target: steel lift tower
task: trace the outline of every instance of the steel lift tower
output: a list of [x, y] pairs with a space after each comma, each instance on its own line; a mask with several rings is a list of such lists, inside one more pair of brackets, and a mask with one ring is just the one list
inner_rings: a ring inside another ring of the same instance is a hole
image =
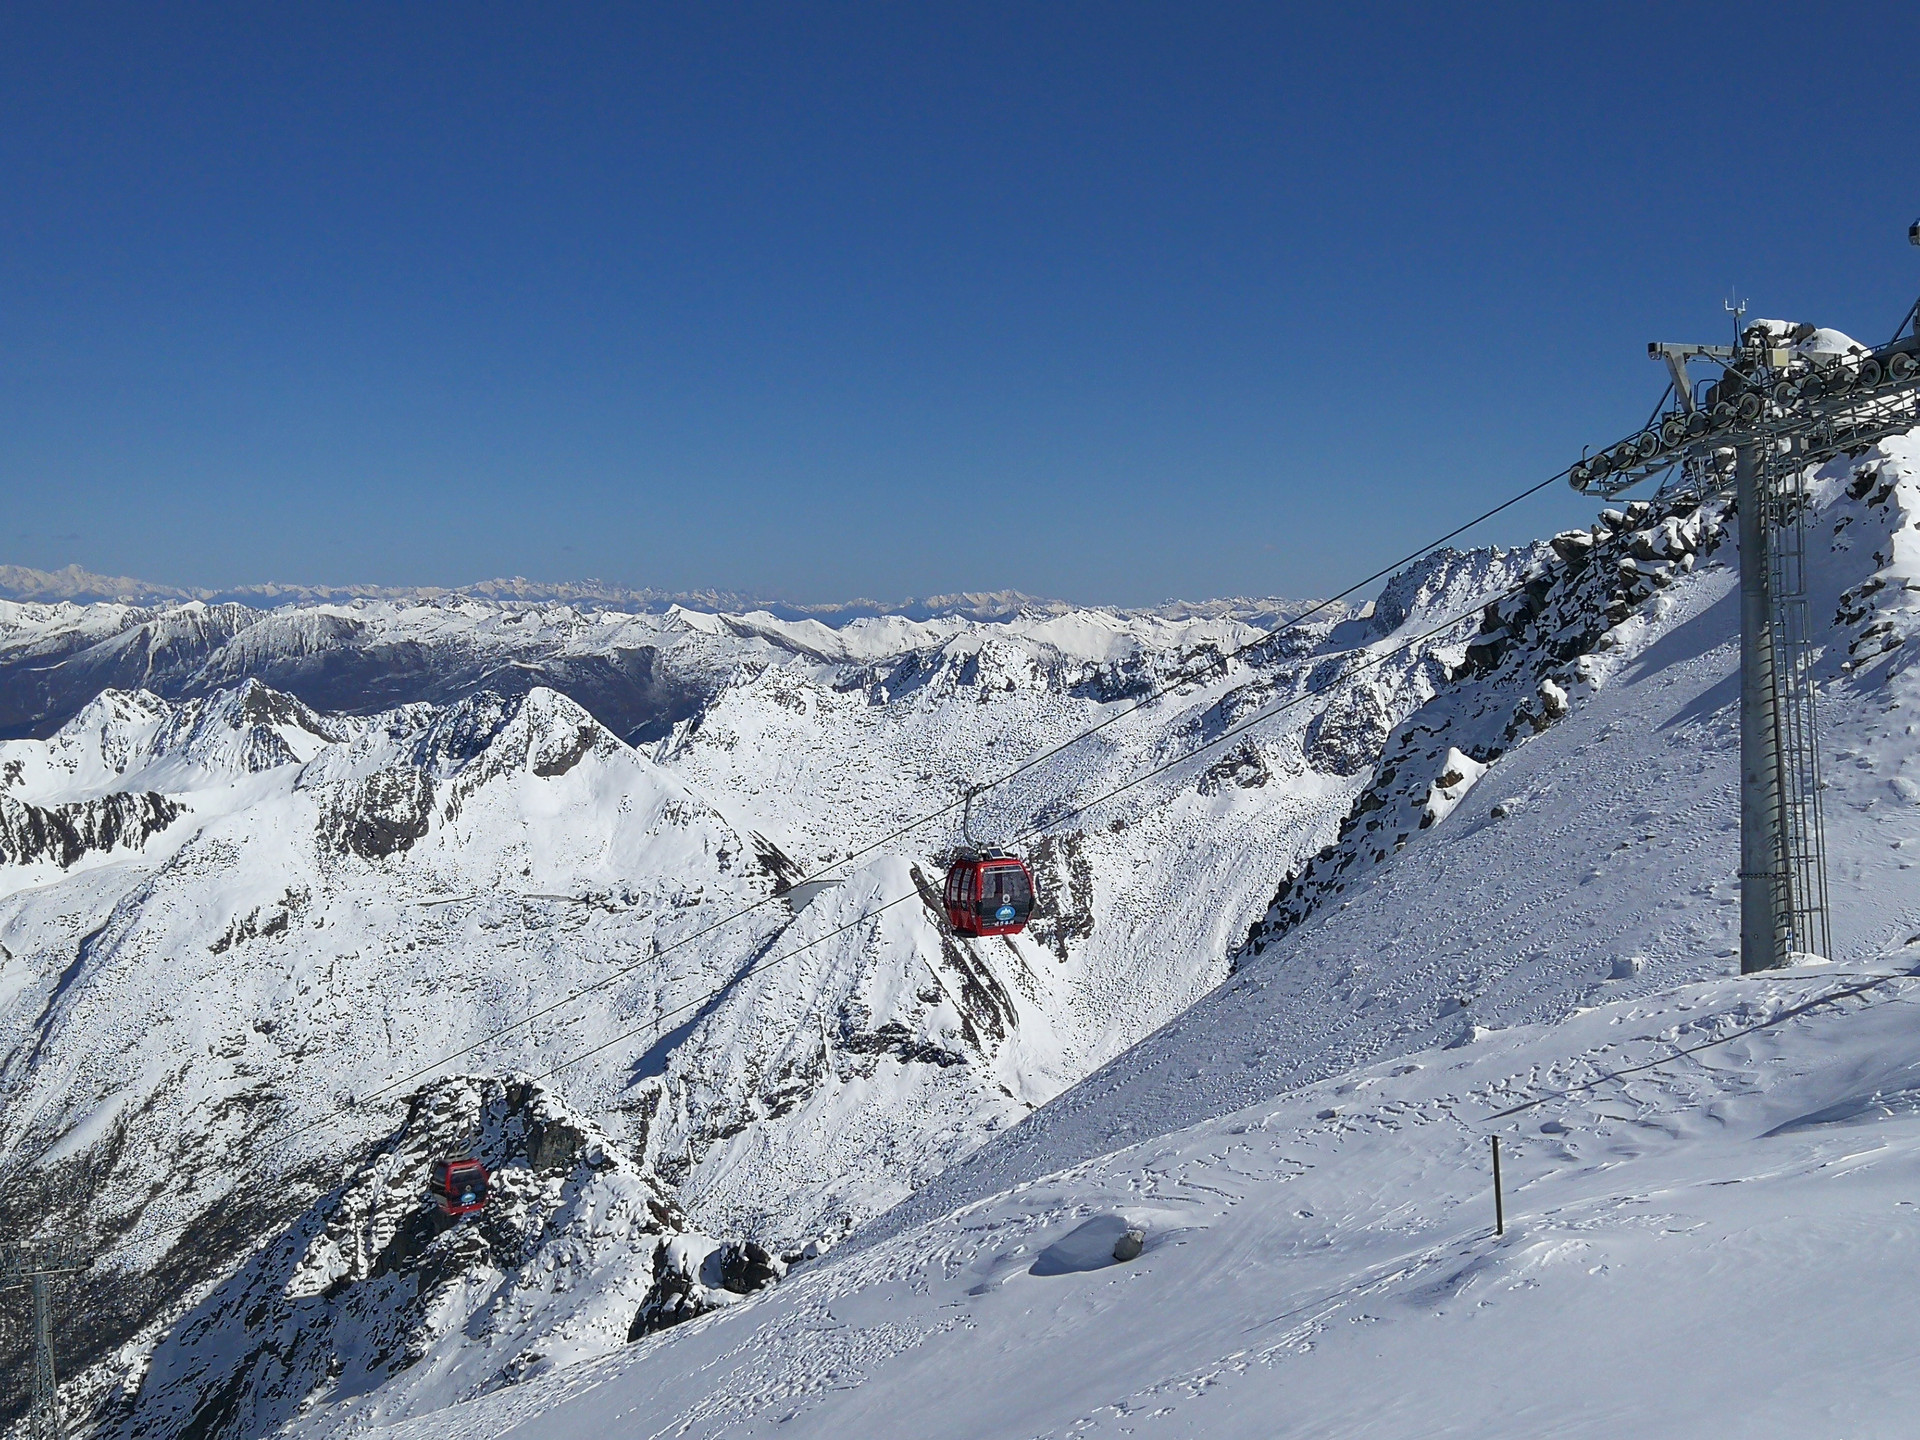
[[0, 1289], [25, 1285], [31, 1292], [34, 1363], [28, 1431], [29, 1440], [64, 1440], [51, 1339], [51, 1286], [54, 1279], [86, 1269], [87, 1260], [71, 1248], [57, 1243], [15, 1243], [0, 1245]]
[[[1807, 508], [1806, 475], [1818, 463], [1920, 425], [1920, 306], [1918, 300], [1889, 343], [1870, 350], [1810, 325], [1763, 320], [1741, 328], [1744, 306], [1735, 311], [1736, 344], [1730, 346], [1650, 344], [1649, 355], [1669, 367], [1673, 385], [1646, 428], [1574, 465], [1568, 475], [1575, 490], [1611, 498], [1655, 476], [1667, 475], [1666, 490], [1702, 496], [1732, 492], [1739, 522], [1741, 643], [1741, 970], [1748, 974], [1787, 965], [1795, 953], [1830, 954], [1810, 635], [1806, 617], [1803, 520]], [[1718, 368], [1718, 376], [1696, 383], [1688, 366], [1702, 362]], [[1908, 235], [1920, 247], [1920, 221]]]

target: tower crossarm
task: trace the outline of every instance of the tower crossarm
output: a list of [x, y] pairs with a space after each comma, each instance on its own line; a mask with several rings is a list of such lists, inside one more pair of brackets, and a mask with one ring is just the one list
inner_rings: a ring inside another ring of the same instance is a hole
[[35, 1276], [53, 1276], [79, 1273], [88, 1268], [89, 1260], [73, 1247], [57, 1243], [37, 1242], [0, 1242], [0, 1289], [29, 1282]]
[[[1750, 443], [1791, 452], [1798, 464], [1811, 464], [1920, 424], [1920, 338], [1909, 334], [1881, 348], [1833, 356], [1803, 355], [1778, 332], [1756, 324], [1739, 347], [1656, 343], [1649, 346], [1649, 357], [1665, 362], [1674, 377], [1676, 400], [1647, 427], [1579, 461], [1568, 473], [1574, 490], [1609, 498], [1679, 465], [1730, 476], [1732, 456]], [[1721, 377], [1696, 402], [1686, 366], [1696, 359], [1719, 365]]]

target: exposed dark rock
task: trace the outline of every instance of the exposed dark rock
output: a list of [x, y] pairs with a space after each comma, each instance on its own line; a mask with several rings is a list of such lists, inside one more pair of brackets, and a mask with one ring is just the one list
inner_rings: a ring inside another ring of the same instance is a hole
[[901, 1021], [891, 1021], [871, 1031], [843, 1030], [835, 1041], [836, 1048], [845, 1053], [867, 1055], [887, 1054], [904, 1062], [932, 1064], [943, 1068], [967, 1063], [964, 1055], [915, 1036]]
[[755, 1242], [735, 1240], [717, 1243], [689, 1234], [655, 1249], [654, 1280], [628, 1331], [629, 1342], [700, 1316], [731, 1301], [729, 1297], [754, 1293], [779, 1282], [786, 1274], [786, 1264]]
[[1326, 775], [1351, 776], [1370, 768], [1391, 731], [1391, 718], [1377, 688], [1363, 681], [1343, 686], [1308, 725], [1303, 744], [1304, 757], [1309, 765]]
[[774, 894], [784, 894], [805, 877], [805, 870], [790, 858], [776, 844], [755, 831], [747, 837], [753, 849], [755, 863], [759, 871], [774, 880]]
[[570, 733], [554, 737], [550, 744], [532, 758], [532, 769], [534, 774], [543, 778], [552, 778], [566, 773], [576, 766], [593, 748], [602, 730], [595, 724], [584, 724], [573, 727]]
[[742, 1295], [753, 1293], [775, 1283], [781, 1278], [782, 1266], [763, 1247], [751, 1241], [727, 1242], [721, 1249], [720, 1268], [722, 1287], [732, 1293]]
[[1074, 942], [1086, 939], [1093, 931], [1093, 867], [1086, 854], [1086, 836], [1080, 831], [1043, 835], [1027, 856], [1036, 881], [1035, 909], [1029, 923], [1029, 933], [1064, 963]]
[[647, 1335], [693, 1319], [715, 1307], [704, 1294], [695, 1269], [683, 1262], [677, 1252], [664, 1245], [655, 1250], [653, 1284], [629, 1328], [628, 1339], [630, 1343]]
[[65, 870], [86, 854], [125, 846], [137, 849], [187, 811], [187, 807], [156, 792], [115, 793], [89, 800], [50, 807], [36, 806], [0, 793], [0, 864], [30, 864], [51, 861]]
[[517, 711], [519, 703], [488, 687], [438, 711], [429, 729], [416, 745], [413, 760], [416, 765], [443, 772], [457, 768], [482, 754]]
[[310, 897], [306, 893], [289, 890], [278, 906], [255, 909], [231, 922], [225, 932], [208, 947], [211, 953], [220, 954], [249, 941], [286, 933], [290, 926], [293, 913], [303, 908]]
[[1231, 749], [1202, 773], [1197, 782], [1197, 787], [1201, 794], [1213, 795], [1231, 786], [1247, 789], [1263, 787], [1271, 781], [1272, 775], [1257, 745], [1249, 739]]
[[434, 785], [425, 769], [400, 765], [363, 778], [341, 782], [322, 805], [317, 829], [321, 843], [339, 854], [354, 854], [372, 862], [406, 850], [427, 834], [433, 812]]
[[989, 1046], [1004, 1039], [1017, 1022], [1017, 1013], [1011, 999], [988, 966], [970, 948], [981, 941], [963, 941], [949, 933], [942, 933], [941, 967], [951, 978], [951, 990], [957, 990], [953, 997], [961, 1013], [961, 1035], [977, 1052], [985, 1054]]

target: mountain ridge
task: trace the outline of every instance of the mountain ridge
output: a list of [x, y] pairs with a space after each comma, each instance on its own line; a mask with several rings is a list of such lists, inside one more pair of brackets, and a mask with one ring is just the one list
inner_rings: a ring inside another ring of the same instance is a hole
[[784, 620], [817, 619], [829, 624], [889, 616], [923, 620], [954, 617], [986, 621], [1029, 615], [1061, 615], [1083, 610], [1168, 618], [1231, 617], [1253, 621], [1285, 619], [1311, 602], [1274, 598], [1228, 598], [1198, 601], [1168, 600], [1152, 606], [1120, 606], [1069, 602], [1012, 590], [969, 592], [906, 598], [893, 603], [863, 597], [841, 602], [806, 603], [747, 592], [716, 590], [673, 591], [608, 583], [597, 580], [542, 582], [516, 576], [453, 585], [339, 585], [271, 582], [220, 587], [184, 587], [92, 572], [74, 563], [53, 571], [0, 563], [0, 599], [20, 603], [116, 603], [148, 607], [195, 603], [208, 605], [237, 604], [263, 610], [315, 605], [339, 605], [364, 600], [416, 603], [467, 599], [526, 606], [574, 605], [589, 610], [614, 609], [656, 615], [678, 606], [717, 614], [763, 612]]

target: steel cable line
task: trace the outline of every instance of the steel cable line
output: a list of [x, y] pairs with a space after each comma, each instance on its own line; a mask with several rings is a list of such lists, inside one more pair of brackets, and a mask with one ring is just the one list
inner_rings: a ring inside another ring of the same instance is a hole
[[[1657, 1058], [1597, 1075], [1593, 1079], [1548, 1092], [1498, 1111], [1468, 1124], [1490, 1124], [1545, 1104], [1596, 1089], [1610, 1081], [1620, 1080], [1778, 1026], [1816, 1009], [1875, 990], [1894, 981], [1920, 978], [1920, 972], [1909, 971], [1878, 975], [1857, 984], [1846, 985], [1792, 1006], [1764, 1020], [1692, 1046], [1677, 1048]], [[1824, 979], [1828, 976], [1786, 978]]]
[[[989, 780], [968, 788], [974, 797], [1007, 783], [1189, 683], [1206, 677], [1209, 672], [1282, 636], [1346, 598], [1565, 478], [1571, 467], [1521, 491], [1412, 552], [1313, 605], [1278, 626], [1229, 651], [1211, 658], [1205, 667], [1190, 666], [1166, 679], [1147, 695]], [[781, 892], [755, 899], [684, 937], [565, 995], [545, 1007], [492, 1032], [426, 1066], [391, 1079], [355, 1102], [370, 1100], [431, 1073], [628, 976], [641, 967], [708, 936], [779, 898]], [[952, 814], [966, 803], [964, 796], [919, 816], [855, 850], [840, 860], [793, 883], [790, 888], [827, 878], [846, 865], [886, 847], [932, 821]]]
[[[1273, 629], [1221, 655], [1204, 669], [1177, 673], [1141, 699], [1012, 768], [992, 780], [972, 788], [975, 796], [1009, 781], [1172, 692], [1180, 686], [1206, 677], [1207, 671], [1265, 645], [1361, 589], [1396, 572], [1404, 566], [1431, 553], [1458, 536], [1567, 477], [1572, 466], [1524, 490], [1398, 560], [1318, 602]], [[961, 802], [954, 802], [935, 814], [945, 813]]]
[[[1275, 706], [1266, 708], [1185, 752], [1011, 837], [1017, 841], [1035, 837], [1104, 803], [1328, 692], [1390, 659], [1467, 621], [1486, 607], [1521, 592], [1538, 577], [1530, 576], [1500, 591], [1481, 596], [1473, 606], [1387, 650], [1368, 655], [1368, 659], [1316, 689], [1309, 689]], [[722, 985], [569, 1058], [531, 1078], [536, 1081], [547, 1080], [561, 1070], [612, 1047], [655, 1030], [665, 1022], [717, 999], [742, 981], [819, 946], [901, 904], [923, 897], [917, 889], [866, 911], [833, 930], [743, 970]]]
[[[1504, 589], [1482, 595], [1472, 604], [1446, 620], [1387, 649], [1369, 653], [1366, 658], [1319, 687], [1303, 689], [1300, 694], [1263, 709], [1175, 757], [1017, 833], [1012, 839], [1023, 841], [1074, 818], [1196, 758], [1338, 687], [1395, 657], [1462, 624], [1487, 607], [1521, 593], [1540, 577], [1531, 573]], [[617, 1045], [658, 1029], [666, 1022], [717, 999], [743, 981], [821, 945], [902, 904], [921, 897], [917, 889], [898, 896], [805, 943], [750, 966], [722, 984], [693, 999], [653, 1017], [646, 1022], [565, 1059], [530, 1079], [537, 1082], [549, 1079], [563, 1070]], [[527, 1022], [520, 1021], [408, 1075], [393, 1080], [289, 1131], [276, 1141], [282, 1145], [337, 1118], [342, 1108], [364, 1113], [368, 1103], [413, 1080], [422, 1078], [452, 1061], [460, 1059]], [[535, 1014], [541, 1016], [638, 968], [639, 961]], [[704, 935], [755, 907], [749, 906], [649, 957], [657, 958]], [[1535, 486], [1483, 515], [1483, 519], [1544, 487]], [[951, 810], [958, 801], [932, 813], [936, 816]], [[908, 826], [895, 833], [903, 834], [913, 826]], [[1461, 532], [1456, 528], [1447, 539]], [[1272, 634], [1282, 633], [1284, 626]]]

